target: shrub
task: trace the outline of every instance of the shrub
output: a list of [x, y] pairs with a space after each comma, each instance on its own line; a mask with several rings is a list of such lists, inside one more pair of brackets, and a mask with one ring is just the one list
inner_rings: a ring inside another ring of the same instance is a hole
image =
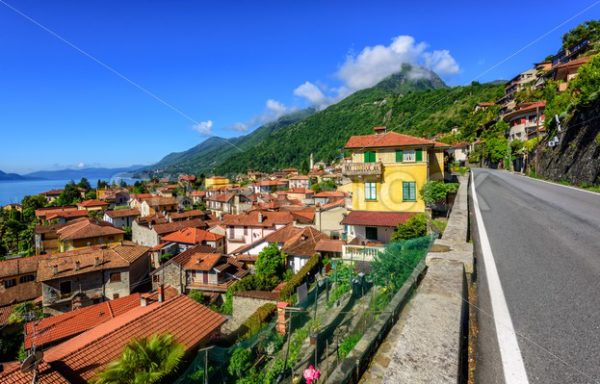
[[355, 333], [344, 338], [342, 342], [340, 343], [339, 348], [339, 353], [341, 358], [345, 358], [356, 345], [361, 338], [361, 334]]
[[233, 352], [231, 356], [227, 370], [230, 375], [237, 378], [241, 378], [242, 376], [246, 375], [252, 366], [251, 359], [252, 352], [248, 349], [237, 347]]
[[272, 303], [267, 303], [260, 307], [243, 323], [241, 327], [246, 330], [244, 334], [240, 336], [240, 340], [244, 340], [250, 338], [255, 335], [261, 330], [264, 325], [271, 317], [277, 309], [276, 305]]
[[308, 274], [320, 264], [320, 254], [314, 254], [306, 263], [300, 271], [296, 274], [291, 277], [287, 283], [280, 292], [280, 300], [288, 300], [295, 292], [296, 287], [302, 284]]
[[445, 202], [448, 192], [452, 193], [458, 191], [458, 184], [454, 183], [445, 183], [441, 181], [430, 181], [425, 184], [420, 191], [426, 205], [430, 207], [436, 204], [440, 203]]
[[409, 219], [403, 224], [399, 224], [395, 230], [391, 237], [392, 241], [398, 241], [416, 238], [421, 237], [427, 235], [427, 217], [423, 214], [417, 214]]

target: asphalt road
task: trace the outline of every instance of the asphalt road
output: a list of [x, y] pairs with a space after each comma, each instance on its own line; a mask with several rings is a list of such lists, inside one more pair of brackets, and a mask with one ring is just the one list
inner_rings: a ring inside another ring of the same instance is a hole
[[[600, 383], [600, 195], [550, 184], [502, 171], [475, 169], [474, 174], [476, 192], [489, 242], [508, 309], [517, 337], [518, 344], [529, 383]], [[477, 272], [480, 311], [478, 315], [480, 331], [478, 341], [476, 381], [483, 384], [504, 383], [503, 367], [493, 315], [485, 264], [481, 257], [481, 240], [475, 223], [474, 243], [478, 257]]]

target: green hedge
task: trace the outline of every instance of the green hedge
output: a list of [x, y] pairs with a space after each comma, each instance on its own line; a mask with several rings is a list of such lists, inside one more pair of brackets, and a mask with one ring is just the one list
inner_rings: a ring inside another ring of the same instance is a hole
[[243, 323], [241, 327], [247, 330], [240, 336], [240, 340], [244, 340], [250, 338], [258, 333], [271, 317], [275, 312], [277, 308], [276, 304], [271, 303], [267, 303], [260, 307]]
[[312, 256], [298, 273], [294, 275], [290, 279], [280, 292], [280, 299], [285, 301], [289, 299], [295, 292], [297, 286], [301, 285], [304, 281], [308, 273], [310, 272], [318, 266], [320, 262], [320, 255], [317, 253]]

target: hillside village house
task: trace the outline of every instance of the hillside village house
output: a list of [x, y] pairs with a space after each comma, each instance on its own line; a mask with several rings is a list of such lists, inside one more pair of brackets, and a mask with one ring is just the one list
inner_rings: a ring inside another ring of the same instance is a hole
[[284, 190], [288, 189], [289, 183], [287, 179], [277, 179], [275, 180], [265, 180], [257, 182], [252, 185], [253, 190], [255, 194], [265, 194], [272, 193], [276, 191]]
[[559, 91], [563, 92], [567, 89], [568, 83], [574, 79], [577, 75], [580, 67], [590, 61], [592, 57], [590, 56], [584, 56], [555, 66], [552, 71], [554, 80], [559, 82]]
[[28, 257], [17, 258], [0, 261], [0, 307], [35, 299], [41, 295], [41, 286], [36, 280], [39, 261], [46, 256], [32, 256]]
[[88, 212], [95, 212], [104, 210], [108, 207], [108, 203], [104, 201], [96, 199], [93, 199], [89, 200], [85, 200], [77, 204], [79, 210], [84, 210]]
[[505, 84], [505, 94], [495, 102], [501, 107], [500, 113], [503, 114], [513, 110], [516, 106], [515, 99], [516, 93], [524, 88], [528, 85], [532, 85], [536, 82], [539, 75], [537, 70], [535, 68], [531, 68], [517, 75]]
[[206, 191], [202, 191], [194, 190], [196, 191], [192, 191], [190, 195], [192, 199], [193, 204], [197, 205], [198, 204], [202, 204], [205, 200], [206, 195]]
[[97, 221], [86, 217], [77, 219], [64, 223], [45, 225], [37, 225], [34, 231], [34, 239], [36, 254], [63, 252], [70, 250], [96, 245], [108, 245], [120, 243], [124, 238], [124, 231], [111, 225], [112, 224], [102, 221]]
[[[131, 309], [127, 312], [45, 351], [42, 361], [38, 363], [36, 380], [42, 384], [90, 383], [100, 372], [104, 371], [110, 362], [118, 360], [132, 335], [143, 338], [156, 334], [172, 334], [175, 341], [184, 345], [185, 356], [190, 356], [195, 351], [211, 342], [220, 332], [221, 325], [226, 322], [226, 318], [184, 295], [167, 300], [163, 299]], [[0, 383], [30, 383], [34, 380], [31, 372], [22, 372], [18, 364], [0, 372]]]
[[315, 213], [314, 227], [334, 239], [338, 239], [342, 236], [342, 232], [340, 224], [346, 215], [348, 211], [346, 207], [346, 202], [345, 198], [341, 198], [328, 203], [316, 206]]
[[202, 229], [187, 227], [162, 237], [162, 242], [175, 243], [178, 245], [178, 251], [182, 252], [197, 245], [203, 245], [213, 247], [217, 252], [224, 253], [225, 251], [225, 236], [207, 231]]
[[230, 253], [241, 247], [248, 245], [283, 227], [288, 224], [294, 222], [294, 217], [291, 212], [285, 211], [278, 212], [264, 211], [252, 211], [246, 214], [236, 215], [225, 215], [223, 219], [222, 223], [226, 228], [226, 239], [227, 243], [226, 248], [227, 252]]
[[[352, 180], [352, 208], [342, 223], [345, 227], [348, 244], [344, 249], [344, 257], [351, 257], [354, 252], [362, 253], [365, 248], [364, 242], [383, 244], [389, 242], [391, 234], [397, 225], [404, 222], [414, 214], [425, 212], [425, 204], [419, 192], [428, 180], [444, 180], [444, 150], [448, 146], [431, 140], [386, 131], [385, 127], [375, 127], [375, 135], [352, 136], [344, 147], [352, 152], [352, 160], [343, 164], [343, 173]], [[368, 259], [377, 253], [376, 247], [365, 250], [369, 253]]]
[[504, 115], [503, 118], [509, 125], [508, 136], [510, 140], [519, 140], [524, 141], [539, 136], [544, 130], [544, 117], [545, 101], [539, 101], [537, 102], [523, 103], [516, 106], [516, 108], [511, 112]]
[[193, 220], [188, 220], [173, 222], [167, 222], [159, 224], [153, 224], [153, 222], [143, 222], [139, 220], [134, 221], [132, 227], [132, 241], [138, 244], [150, 247], [154, 247], [158, 245], [162, 242], [162, 237], [187, 227], [204, 229], [207, 228], [206, 222], [200, 219], [191, 219]]
[[319, 241], [329, 239], [329, 237], [323, 233], [310, 226], [302, 228], [294, 226], [293, 224], [289, 224], [284, 227], [244, 247], [240, 248], [235, 251], [235, 255], [243, 255], [244, 261], [256, 260], [260, 252], [270, 244], [277, 244], [278, 248], [284, 251], [287, 257], [287, 265], [296, 274], [316, 252], [315, 247]]
[[207, 191], [210, 190], [214, 190], [223, 189], [231, 187], [231, 183], [229, 179], [225, 177], [219, 176], [214, 176], [210, 177], [206, 177], [204, 182], [205, 184], [205, 188]]
[[114, 226], [120, 228], [131, 227], [136, 218], [140, 217], [140, 210], [133, 208], [126, 209], [110, 210], [105, 212], [103, 219]]
[[243, 268], [243, 264], [208, 247], [200, 245], [190, 248], [169, 260], [159, 268], [152, 272], [152, 282], [154, 289], [164, 285], [169, 285], [175, 288], [181, 293], [186, 293], [192, 290], [198, 290], [215, 299], [221, 294], [225, 293], [228, 287], [248, 274], [247, 270]]
[[303, 175], [299, 175], [297, 176], [293, 176], [288, 179], [289, 181], [289, 188], [292, 189], [306, 189], [310, 188], [310, 178], [307, 176]]
[[150, 269], [149, 248], [128, 242], [119, 245], [90, 247], [57, 254], [40, 260], [37, 273], [37, 279], [42, 285], [42, 303], [45, 313], [55, 314], [69, 311], [73, 309], [129, 295], [139, 286], [143, 279], [147, 277]]
[[130, 199], [130, 193], [125, 189], [110, 189], [107, 187], [103, 189], [101, 188], [96, 190], [97, 199], [102, 200], [110, 204], [110, 207], [127, 205]]
[[144, 199], [138, 203], [130, 203], [130, 207], [139, 209], [141, 216], [150, 216], [159, 213], [174, 212], [178, 210], [179, 204], [178, 199], [174, 197], [153, 196], [153, 197]]
[[36, 209], [35, 212], [36, 218], [38, 218], [42, 223], [47, 222], [55, 222], [63, 223], [76, 218], [84, 217], [88, 216], [87, 211], [83, 210], [79, 210], [77, 206], [72, 205], [70, 206], [47, 207]]
[[449, 157], [453, 161], [458, 162], [464, 165], [468, 157], [469, 147], [469, 143], [456, 143], [449, 148], [446, 152], [448, 153]]
[[43, 195], [46, 199], [47, 202], [50, 203], [54, 202], [60, 195], [63, 191], [63, 189], [52, 189], [54, 190], [44, 191], [46, 192], [41, 192], [40, 195]]
[[212, 193], [206, 200], [206, 208], [216, 215], [231, 214], [237, 214], [249, 210], [252, 206], [252, 202], [249, 196], [240, 193], [232, 192], [225, 192], [223, 193]]
[[189, 220], [194, 219], [207, 219], [208, 215], [204, 211], [198, 210], [188, 210], [186, 211], [169, 213], [167, 216], [170, 222]]

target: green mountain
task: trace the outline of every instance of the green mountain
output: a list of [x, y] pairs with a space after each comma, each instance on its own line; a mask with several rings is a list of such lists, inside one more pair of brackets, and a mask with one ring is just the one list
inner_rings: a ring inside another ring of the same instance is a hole
[[388, 77], [373, 87], [356, 92], [337, 103], [317, 112], [313, 111], [305, 112], [304, 116], [293, 115], [284, 117], [274, 123], [268, 124], [243, 137], [231, 139], [212, 138], [187, 151], [169, 155], [151, 168], [169, 172], [188, 172], [231, 175], [251, 169], [270, 171], [290, 166], [299, 167], [313, 152], [315, 160], [330, 161], [344, 155], [343, 146], [351, 135], [370, 134], [374, 126], [385, 125], [388, 129], [413, 135], [431, 137], [437, 133], [450, 131], [453, 127], [462, 125], [471, 114], [476, 103], [482, 101], [492, 101], [502, 94], [504, 88], [500, 85], [474, 83], [468, 86], [449, 87], [434, 73], [425, 69], [404, 65], [401, 71]]
[[272, 134], [283, 128], [291, 125], [315, 113], [314, 109], [311, 108], [294, 112], [281, 117], [275, 121], [262, 126], [247, 135], [233, 138], [210, 137], [194, 147], [188, 150], [182, 152], [172, 153], [166, 156], [157, 163], [144, 169], [146, 171], [156, 170], [163, 173], [178, 173], [182, 172], [201, 173], [212, 173], [217, 166], [221, 164], [228, 158], [245, 151], [258, 144]]

